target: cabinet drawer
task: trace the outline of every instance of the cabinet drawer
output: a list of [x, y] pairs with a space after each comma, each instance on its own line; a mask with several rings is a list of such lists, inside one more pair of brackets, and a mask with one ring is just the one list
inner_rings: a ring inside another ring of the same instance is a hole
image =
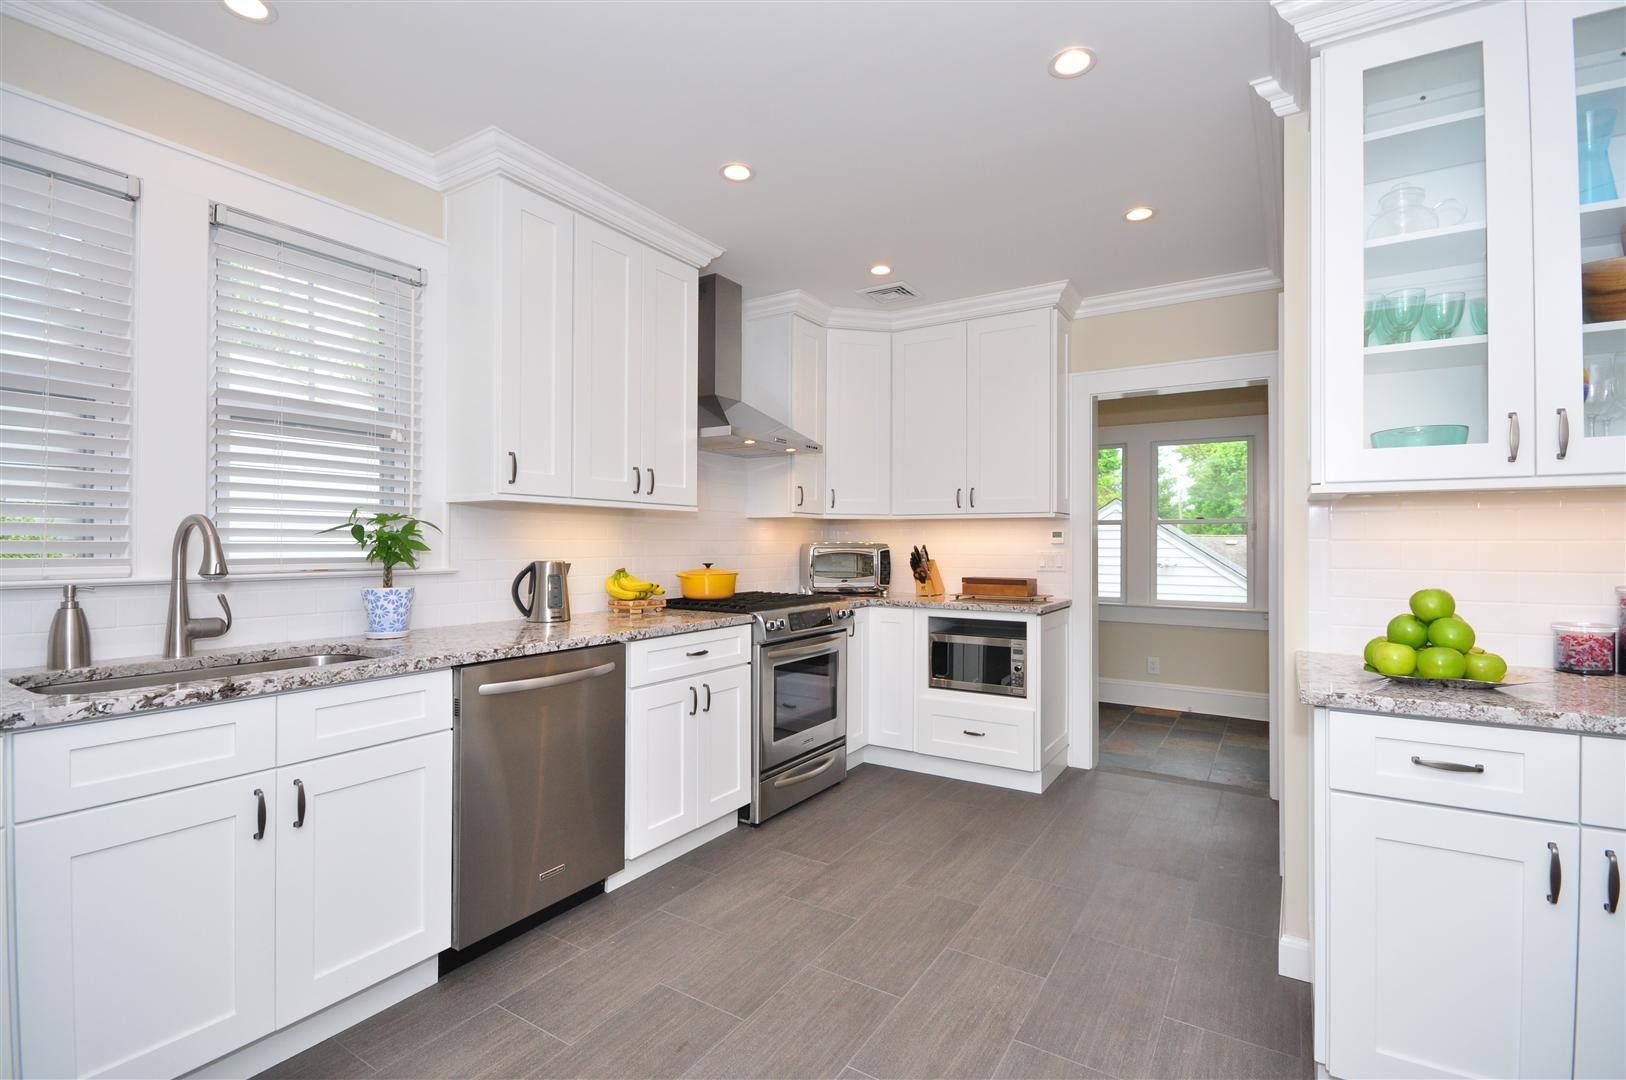
[[28, 732], [13, 736], [15, 815], [19, 822], [135, 798], [269, 768], [275, 762], [276, 699], [268, 696], [223, 704], [131, 715], [61, 728]]
[[945, 692], [942, 696], [930, 695], [921, 697], [917, 720], [916, 751], [920, 753], [1028, 771], [1038, 768], [1035, 749], [1034, 716], [1031, 710], [997, 703], [987, 703], [969, 695], [951, 695]]
[[751, 629], [748, 625], [674, 635], [647, 641], [629, 643], [627, 647], [628, 687], [639, 686], [668, 679], [685, 678], [707, 671], [750, 662]]
[[277, 700], [277, 764], [285, 764], [358, 749], [441, 730], [452, 728], [452, 672], [446, 670], [402, 677], [345, 684], [281, 696]]
[[1575, 822], [1579, 811], [1580, 738], [1570, 735], [1387, 716], [1334, 712], [1330, 716], [1331, 786], [1337, 789], [1527, 817]]
[[1626, 738], [1608, 738], [1588, 736], [1581, 738], [1581, 822], [1585, 824], [1608, 828], [1626, 829]]

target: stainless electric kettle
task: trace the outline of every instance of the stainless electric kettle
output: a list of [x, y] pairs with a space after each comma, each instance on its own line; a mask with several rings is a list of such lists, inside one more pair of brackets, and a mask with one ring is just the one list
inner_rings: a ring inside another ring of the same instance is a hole
[[[511, 595], [516, 606], [528, 621], [546, 623], [569, 621], [570, 614], [567, 577], [571, 563], [554, 560], [539, 560], [526, 565], [513, 580]], [[522, 599], [521, 585], [527, 577], [531, 579]]]

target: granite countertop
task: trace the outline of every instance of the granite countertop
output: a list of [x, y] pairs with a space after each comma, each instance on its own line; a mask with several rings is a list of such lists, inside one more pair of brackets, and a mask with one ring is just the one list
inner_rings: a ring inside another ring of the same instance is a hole
[[[197, 705], [586, 647], [751, 623], [751, 616], [680, 612], [630, 619], [605, 612], [586, 612], [565, 623], [541, 624], [518, 620], [418, 629], [403, 639], [380, 641], [359, 636], [229, 649], [178, 660], [137, 658], [63, 672], [32, 668], [0, 672], [0, 732], [94, 720], [152, 710]], [[86, 680], [106, 671], [124, 675], [175, 671], [174, 683], [77, 695], [38, 694], [22, 687]], [[319, 652], [343, 653], [367, 658], [329, 666], [213, 678], [207, 676], [211, 664], [256, 662]]]
[[1060, 598], [1038, 601], [998, 601], [957, 599], [950, 595], [940, 598], [923, 598], [910, 593], [896, 593], [883, 596], [855, 596], [850, 599], [850, 606], [854, 608], [885, 606], [889, 607], [929, 609], [933, 610], [1003, 612], [1028, 615], [1041, 615], [1070, 608], [1070, 599]]
[[1365, 670], [1360, 657], [1302, 651], [1296, 656], [1300, 700], [1307, 704], [1367, 712], [1603, 735], [1626, 736], [1626, 676], [1582, 676], [1534, 668], [1511, 668], [1507, 677], [1520, 685], [1491, 689], [1435, 687], [1399, 682]]

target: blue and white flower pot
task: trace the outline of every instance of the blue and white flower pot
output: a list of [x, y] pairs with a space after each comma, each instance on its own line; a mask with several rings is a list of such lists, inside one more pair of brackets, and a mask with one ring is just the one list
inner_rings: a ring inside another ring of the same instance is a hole
[[409, 624], [414, 592], [414, 587], [401, 588], [363, 588], [362, 593], [369, 619], [369, 628], [366, 636], [370, 638], [394, 638], [403, 636], [409, 632]]

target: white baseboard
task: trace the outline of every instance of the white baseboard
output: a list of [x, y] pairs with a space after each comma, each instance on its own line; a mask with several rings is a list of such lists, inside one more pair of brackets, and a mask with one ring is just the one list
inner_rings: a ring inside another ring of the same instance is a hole
[[1097, 682], [1097, 701], [1153, 708], [1160, 708], [1269, 722], [1269, 697], [1266, 693], [1223, 690], [1135, 680], [1099, 678]]
[[[923, 754], [873, 744], [865, 748], [865, 761], [877, 765], [1037, 794], [1042, 792], [1054, 777], [1045, 771], [1027, 772]], [[1065, 755], [1058, 754], [1053, 761], [1065, 762]], [[1060, 768], [1055, 768], [1055, 775], [1059, 775]]]
[[1313, 980], [1312, 955], [1311, 943], [1305, 939], [1283, 934], [1279, 939], [1278, 954], [1278, 975], [1309, 983]]
[[857, 765], [862, 764], [867, 760], [867, 751], [869, 747], [868, 743], [855, 748], [849, 745], [847, 752], [847, 764], [849, 769]]
[[731, 813], [625, 863], [624, 869], [606, 880], [605, 891], [610, 892], [626, 885], [714, 839], [727, 834], [740, 825], [735, 814]]
[[344, 1030], [435, 984], [438, 979], [438, 957], [431, 957], [408, 969], [294, 1024], [271, 1034], [186, 1075], [190, 1078], [251, 1078]]

